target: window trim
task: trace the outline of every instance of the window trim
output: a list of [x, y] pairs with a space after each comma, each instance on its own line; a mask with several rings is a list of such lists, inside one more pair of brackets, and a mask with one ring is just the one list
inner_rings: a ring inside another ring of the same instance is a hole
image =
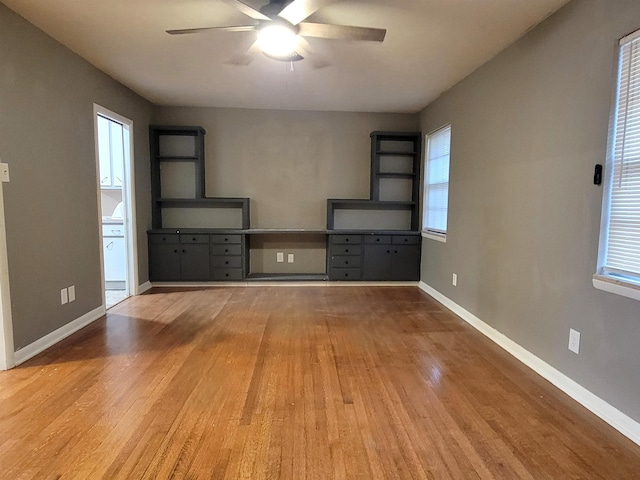
[[430, 132], [425, 135], [425, 149], [423, 163], [424, 179], [422, 185], [423, 190], [422, 201], [423, 199], [422, 205], [423, 209], [421, 219], [421, 237], [441, 242], [446, 243], [448, 228], [448, 220], [449, 206], [448, 202], [449, 196], [451, 161], [451, 148], [449, 151], [449, 166], [447, 188], [447, 231], [442, 231], [425, 227], [426, 214], [427, 210], [428, 180], [428, 165], [430, 146], [430, 137], [446, 129], [449, 129], [451, 135], [452, 127], [452, 123], [448, 123]]
[[624, 46], [640, 38], [640, 29], [620, 39], [616, 52], [616, 80], [612, 96], [605, 168], [602, 203], [597, 268], [592, 278], [593, 286], [597, 289], [640, 301], [640, 277], [625, 277], [606, 267], [605, 263], [609, 238], [611, 200], [613, 187], [612, 180], [615, 159], [616, 137], [616, 128], [618, 116], [622, 61], [622, 50]]

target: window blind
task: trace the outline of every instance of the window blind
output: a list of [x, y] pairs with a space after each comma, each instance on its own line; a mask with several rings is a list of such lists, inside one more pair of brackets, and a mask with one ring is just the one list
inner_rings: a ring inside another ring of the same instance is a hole
[[621, 41], [619, 68], [619, 77], [615, 118], [613, 150], [608, 188], [610, 188], [606, 252], [603, 270], [606, 273], [640, 279], [640, 38], [635, 34]]
[[447, 229], [448, 199], [450, 159], [451, 126], [447, 126], [429, 136], [427, 144], [426, 179], [425, 186], [424, 217], [423, 226], [424, 230], [441, 233], [446, 233]]

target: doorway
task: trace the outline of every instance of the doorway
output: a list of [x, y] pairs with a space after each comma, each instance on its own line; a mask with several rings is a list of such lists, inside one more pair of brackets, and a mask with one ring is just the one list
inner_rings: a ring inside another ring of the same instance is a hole
[[103, 302], [107, 310], [137, 292], [137, 259], [134, 222], [135, 218], [134, 209], [132, 150], [133, 142], [131, 121], [95, 104], [94, 111], [98, 181], [98, 201], [100, 213], [100, 231], [102, 270]]

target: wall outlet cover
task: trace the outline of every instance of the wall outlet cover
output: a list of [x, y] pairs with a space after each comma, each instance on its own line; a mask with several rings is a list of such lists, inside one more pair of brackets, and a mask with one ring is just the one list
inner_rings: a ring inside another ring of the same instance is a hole
[[0, 180], [4, 183], [6, 183], [10, 181], [9, 172], [9, 165], [6, 163], [0, 163]]
[[293, 253], [289, 253], [287, 259], [288, 263], [294, 263], [294, 255]]
[[580, 332], [577, 331], [573, 329], [570, 329], [569, 342], [568, 346], [569, 350], [577, 354], [579, 354], [580, 342]]
[[75, 287], [73, 284], [72, 286], [68, 287], [68, 298], [69, 302], [71, 302], [75, 301], [76, 298]]
[[284, 261], [284, 253], [282, 252], [277, 252], [277, 254], [276, 259], [277, 263], [283, 263]]

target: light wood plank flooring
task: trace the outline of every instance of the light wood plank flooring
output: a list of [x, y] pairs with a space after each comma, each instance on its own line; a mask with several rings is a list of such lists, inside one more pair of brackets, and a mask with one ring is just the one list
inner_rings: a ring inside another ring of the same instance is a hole
[[115, 306], [107, 316], [13, 371], [0, 372], [0, 479], [163, 479], [168, 478], [209, 479], [640, 479], [640, 448], [536, 375], [415, 287], [300, 287], [255, 287], [155, 290]]

